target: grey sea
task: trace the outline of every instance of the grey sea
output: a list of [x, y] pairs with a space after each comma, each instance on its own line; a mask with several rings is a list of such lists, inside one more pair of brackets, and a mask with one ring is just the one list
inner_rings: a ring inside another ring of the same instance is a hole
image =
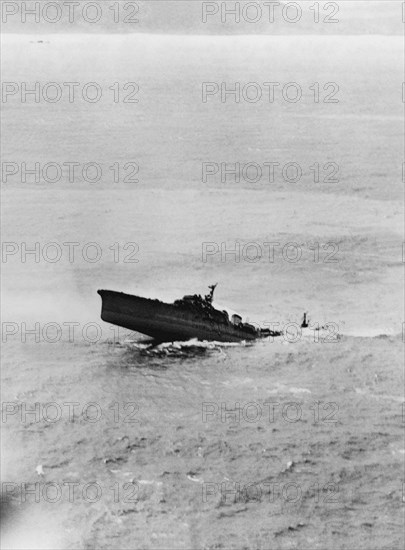
[[[3, 276], [3, 402], [3, 481], [13, 487], [4, 537], [4, 548], [287, 549], [401, 548], [403, 544], [403, 385], [402, 354], [403, 295], [398, 291], [402, 277], [403, 39], [399, 36], [209, 36], [9, 35], [3, 35], [3, 81], [33, 86], [41, 74], [39, 100], [19, 101], [20, 88], [3, 99], [3, 159], [17, 173], [3, 175]], [[216, 305], [237, 311], [254, 324], [275, 323], [292, 329], [281, 338], [234, 346], [195, 342], [149, 348], [138, 335], [116, 330], [100, 321], [99, 287], [171, 301], [186, 294], [205, 293], [208, 285], [217, 282]], [[223, 82], [263, 93], [257, 102], [220, 95]], [[70, 102], [65, 85], [61, 99], [47, 102], [58, 90], [46, 83], [77, 83], [75, 101]], [[281, 100], [284, 84], [298, 83], [303, 95], [295, 102]], [[97, 102], [82, 99], [83, 85], [98, 82], [102, 94]], [[92, 164], [87, 173], [71, 182], [67, 163]], [[221, 171], [237, 162], [251, 167], [240, 180]], [[22, 163], [41, 166], [40, 176], [21, 177]], [[290, 162], [303, 170], [296, 182], [285, 170]], [[312, 321], [306, 331], [296, 330], [305, 311]], [[279, 83], [270, 102], [266, 82]], [[24, 483], [41, 492], [26, 495]], [[52, 184], [55, 165], [64, 167]], [[274, 178], [268, 177], [268, 165], [273, 162]], [[204, 83], [212, 93], [203, 98]], [[45, 177], [42, 167], [53, 162]]]

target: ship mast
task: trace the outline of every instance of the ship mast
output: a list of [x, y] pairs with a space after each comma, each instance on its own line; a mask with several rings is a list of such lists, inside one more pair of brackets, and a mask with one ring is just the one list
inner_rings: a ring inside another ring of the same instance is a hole
[[210, 293], [208, 294], [204, 297], [205, 301], [211, 304], [212, 304], [214, 293], [215, 289], [218, 284], [217, 282], [216, 284], [212, 285], [211, 284], [208, 288], [210, 289]]

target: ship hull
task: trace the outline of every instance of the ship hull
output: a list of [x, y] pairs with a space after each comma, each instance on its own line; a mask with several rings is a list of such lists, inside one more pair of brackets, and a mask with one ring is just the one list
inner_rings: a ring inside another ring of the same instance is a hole
[[99, 290], [98, 292], [102, 299], [102, 306], [101, 317], [103, 321], [149, 336], [161, 342], [180, 341], [185, 341], [195, 338], [202, 340], [206, 340], [226, 342], [239, 342], [243, 340], [254, 340], [260, 336], [259, 332], [253, 333], [229, 322], [216, 322], [209, 319], [205, 319], [202, 315], [192, 311], [188, 311], [173, 304], [169, 304], [159, 301], [107, 290]]

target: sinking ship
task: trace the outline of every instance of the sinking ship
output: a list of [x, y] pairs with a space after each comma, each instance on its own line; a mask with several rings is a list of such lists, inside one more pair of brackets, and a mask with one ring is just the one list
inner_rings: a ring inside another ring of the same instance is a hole
[[159, 342], [185, 341], [195, 338], [202, 340], [226, 342], [239, 342], [245, 340], [249, 341], [270, 336], [279, 336], [281, 333], [264, 328], [257, 328], [251, 324], [242, 322], [242, 318], [236, 314], [231, 316], [225, 311], [216, 310], [212, 304], [214, 292], [217, 285], [212, 285], [208, 294], [203, 297], [199, 295], [187, 295], [182, 298], [171, 303], [165, 303], [156, 299], [149, 299], [110, 290], [97, 290], [102, 300], [101, 320], [149, 336]]

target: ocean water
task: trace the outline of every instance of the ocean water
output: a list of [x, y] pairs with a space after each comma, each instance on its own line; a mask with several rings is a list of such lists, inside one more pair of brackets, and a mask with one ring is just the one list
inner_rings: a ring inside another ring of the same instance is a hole
[[[38, 315], [39, 309], [58, 316], [62, 308], [54, 308], [55, 299], [79, 321], [85, 310], [94, 321], [99, 306], [96, 288], [105, 287], [171, 300], [185, 293], [204, 292], [208, 284], [218, 282], [217, 301], [257, 321], [296, 321], [306, 309], [316, 322], [339, 322], [346, 332], [400, 333], [402, 317], [397, 281], [402, 269], [402, 185], [401, 181], [402, 129], [402, 42], [400, 37], [257, 37], [49, 36], [37, 44], [38, 37], [5, 35], [4, 81], [33, 83], [98, 82], [104, 87], [102, 100], [93, 104], [81, 100], [70, 104], [65, 93], [58, 103], [19, 101], [19, 95], [9, 97], [4, 109], [3, 127], [8, 139], [3, 145], [3, 158], [10, 162], [44, 165], [49, 162], [100, 163], [103, 178], [93, 184], [80, 180], [70, 184], [66, 167], [58, 183], [22, 181], [20, 174], [7, 178], [3, 207], [10, 221], [3, 229], [3, 241], [40, 243], [41, 253], [48, 242], [78, 242], [78, 260], [70, 263], [66, 246], [59, 262], [38, 261], [32, 255], [22, 264], [20, 250], [7, 258], [5, 286], [10, 292], [6, 305], [12, 317]], [[274, 103], [221, 102], [217, 96], [202, 102], [201, 82], [281, 82], [297, 82], [303, 90], [302, 101], [290, 104], [276, 95]], [[221, 183], [219, 175], [202, 183], [202, 163], [257, 163], [264, 171], [259, 183], [229, 181]], [[273, 184], [265, 175], [265, 162], [298, 163], [304, 175], [297, 183], [286, 182], [276, 166]], [[339, 103], [314, 103], [310, 85], [315, 82], [323, 83], [337, 82]], [[139, 103], [113, 103], [113, 83], [137, 82]], [[315, 184], [311, 165], [333, 162], [339, 166], [338, 183], [320, 182]], [[102, 249], [102, 260], [93, 263], [82, 261], [81, 250], [87, 242], [97, 242]], [[297, 262], [286, 261], [281, 250], [290, 241], [300, 246], [302, 255]], [[127, 161], [139, 165], [138, 182], [123, 183]], [[134, 249], [121, 250], [118, 260], [110, 246], [136, 242], [140, 252], [131, 256]], [[115, 183], [111, 168], [117, 162], [121, 167], [120, 183]], [[203, 242], [217, 252], [203, 258]], [[266, 242], [276, 243], [274, 262]], [[240, 243], [236, 257], [224, 252], [235, 248]], [[139, 263], [123, 263], [129, 257]], [[249, 243], [255, 243], [251, 249], [242, 248]]]
[[[3, 161], [21, 163], [99, 162], [104, 172], [99, 183], [69, 182], [66, 169], [60, 182], [22, 182], [18, 173], [3, 183], [3, 241], [17, 246], [3, 263], [3, 318], [12, 333], [3, 346], [3, 400], [17, 404], [78, 402], [99, 404], [103, 413], [100, 422], [87, 422], [82, 415], [53, 422], [22, 422], [18, 413], [6, 418], [5, 480], [12, 482], [97, 482], [104, 488], [103, 498], [92, 504], [87, 501], [24, 503], [14, 497], [16, 525], [21, 520], [33, 534], [22, 543], [36, 548], [242, 548], [400, 548], [401, 540], [400, 502], [402, 350], [402, 208], [403, 106], [401, 99], [403, 52], [401, 37], [373, 36], [306, 37], [54, 36], [4, 35], [3, 81], [100, 83], [104, 94], [99, 103], [26, 101], [11, 96], [3, 106]], [[286, 338], [244, 346], [199, 345], [148, 350], [133, 343], [138, 336], [121, 331], [118, 335], [100, 320], [99, 288], [108, 288], [170, 301], [185, 294], [206, 292], [207, 285], [217, 282], [216, 303], [237, 311], [252, 322], [298, 323], [306, 310], [314, 326], [329, 324], [338, 337], [317, 342], [315, 330], [293, 343]], [[218, 177], [202, 182], [202, 163], [298, 163], [304, 172], [300, 182], [221, 182]], [[217, 95], [202, 102], [202, 82], [233, 83], [298, 82], [303, 90], [302, 101], [221, 102]], [[269, 500], [269, 491], [256, 499], [225, 503], [218, 493], [203, 501], [203, 483], [224, 483], [298, 483], [304, 495], [292, 504], [284, 499]], [[258, 420], [202, 419], [203, 402], [232, 408], [254, 402], [264, 408], [267, 401], [299, 404], [304, 416], [294, 423], [279, 415], [272, 423], [264, 415]], [[334, 161], [339, 167], [339, 183], [313, 182], [310, 166]], [[314, 103], [311, 84], [337, 83], [339, 103]], [[137, 82], [139, 103], [114, 103], [111, 86]], [[110, 166], [130, 162], [139, 165], [138, 182], [114, 182]], [[318, 401], [337, 404], [336, 423], [315, 422], [313, 406]], [[134, 479], [139, 490], [135, 501], [113, 500], [112, 485], [122, 485]], [[280, 251], [288, 242], [298, 245], [303, 255], [296, 262], [286, 260]], [[100, 261], [86, 261], [81, 254], [86, 243], [96, 243], [102, 253]], [[57, 243], [64, 251], [57, 263], [43, 257], [47, 243]], [[136, 424], [126, 423], [128, 402], [139, 406]], [[40, 258], [22, 256], [23, 242], [29, 249], [39, 242]], [[337, 502], [326, 501], [328, 482], [340, 490]], [[66, 254], [65, 242], [78, 243], [74, 262]], [[272, 262], [265, 243], [279, 243]], [[217, 252], [203, 260], [203, 242]], [[77, 323], [74, 342], [66, 323]], [[241, 248], [237, 256], [220, 252], [234, 249], [237, 242]], [[85, 323], [93, 323], [90, 334], [82, 335]], [[39, 335], [23, 335], [37, 324]], [[7, 544], [22, 547], [13, 534]], [[91, 344], [96, 323], [101, 332]], [[248, 242], [256, 247], [243, 253]], [[119, 420], [113, 414], [118, 402]]]

